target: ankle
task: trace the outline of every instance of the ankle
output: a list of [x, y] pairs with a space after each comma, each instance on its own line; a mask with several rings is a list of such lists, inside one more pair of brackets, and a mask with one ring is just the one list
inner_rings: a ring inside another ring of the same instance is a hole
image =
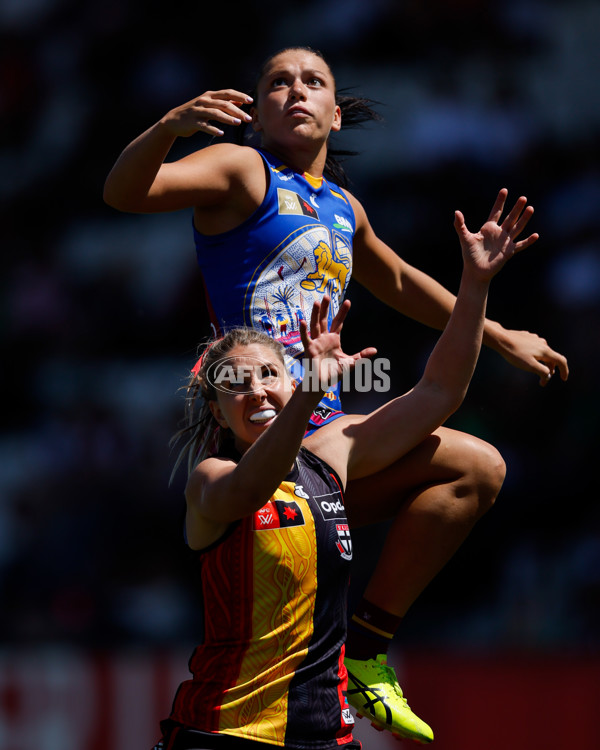
[[380, 654], [386, 654], [390, 644], [401, 622], [402, 618], [387, 612], [363, 598], [359, 604], [348, 625], [348, 632], [346, 644], [346, 654], [348, 658], [361, 660], [374, 659]]

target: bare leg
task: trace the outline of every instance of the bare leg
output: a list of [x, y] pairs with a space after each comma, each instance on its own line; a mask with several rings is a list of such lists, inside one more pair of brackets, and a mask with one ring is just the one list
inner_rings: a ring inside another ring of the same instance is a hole
[[387, 612], [402, 618], [418, 596], [458, 549], [478, 519], [492, 506], [504, 480], [505, 466], [502, 457], [493, 446], [471, 435], [442, 427], [393, 465], [375, 475], [349, 482], [346, 492], [346, 505], [350, 526], [355, 528], [387, 519], [393, 519], [375, 569], [364, 593], [365, 598]]

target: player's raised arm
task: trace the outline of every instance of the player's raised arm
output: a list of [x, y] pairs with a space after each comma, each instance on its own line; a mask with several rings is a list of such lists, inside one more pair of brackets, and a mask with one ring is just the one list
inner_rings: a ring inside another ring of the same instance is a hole
[[239, 125], [243, 122], [249, 122], [251, 118], [241, 107], [252, 102], [251, 97], [233, 89], [210, 91], [173, 109], [129, 144], [117, 159], [106, 180], [104, 188], [104, 201], [121, 211], [142, 212], [169, 211], [202, 204], [214, 200], [235, 181], [236, 172], [245, 169], [244, 155], [240, 156], [239, 151], [248, 151], [232, 144], [221, 144], [218, 149], [206, 148], [176, 162], [164, 163], [177, 137], [188, 137], [198, 132], [203, 132], [217, 137], [223, 134], [220, 125]]
[[[356, 199], [349, 195], [357, 217], [357, 234], [354, 241], [354, 264], [353, 277], [385, 303], [405, 315], [433, 328], [443, 329], [454, 306], [455, 296], [431, 277], [403, 260], [377, 236], [368, 221], [364, 209]], [[550, 347], [545, 339], [530, 331], [506, 329], [498, 322], [485, 319], [483, 343], [496, 351], [512, 365], [535, 374], [540, 378], [540, 384], [545, 386], [556, 369], [564, 381], [568, 376], [568, 366], [566, 357]], [[508, 191], [502, 188], [497, 196], [486, 223], [500, 226]], [[525, 215], [529, 220], [534, 210], [529, 206]], [[531, 245], [538, 237], [534, 233], [528, 238]]]
[[[247, 382], [219, 389], [210, 405], [213, 416], [222, 428], [232, 431], [238, 449], [243, 455], [237, 464], [209, 458], [199, 464], [189, 478], [186, 493], [188, 501], [203, 517], [220, 522], [231, 522], [261, 508], [288, 473], [300, 448], [310, 416], [333, 378], [339, 378], [361, 358], [373, 356], [376, 350], [370, 347], [350, 356], [341, 349], [340, 333], [351, 302], [344, 302], [328, 328], [327, 320], [330, 299], [326, 296], [323, 301], [314, 304], [309, 328], [303, 320], [302, 337], [305, 349], [304, 355], [315, 376], [309, 383], [294, 388], [282, 360], [272, 357], [268, 349], [259, 350], [237, 347], [231, 360], [239, 369], [249, 354], [248, 362], [255, 362], [257, 353], [265, 366], [251, 368]], [[247, 426], [246, 419], [252, 420], [254, 414], [260, 417], [256, 428]]]
[[514, 254], [536, 242], [537, 234], [520, 241], [516, 239], [525, 227], [532, 213], [526, 206], [526, 199], [520, 198], [502, 223], [489, 221], [476, 233], [470, 233], [460, 210], [455, 213], [455, 228], [460, 240], [463, 259], [463, 270], [459, 291], [448, 323], [430, 356], [421, 379], [412, 390], [367, 416], [347, 416], [327, 427], [333, 437], [349, 440], [351, 445], [347, 479], [362, 477], [389, 466], [442, 424], [462, 404], [477, 361], [482, 341], [488, 291], [491, 280]]

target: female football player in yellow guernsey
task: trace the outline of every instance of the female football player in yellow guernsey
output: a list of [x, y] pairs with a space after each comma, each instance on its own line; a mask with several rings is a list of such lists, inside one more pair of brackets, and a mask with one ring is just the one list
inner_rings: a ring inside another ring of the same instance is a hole
[[[513, 210], [501, 227], [490, 221], [478, 236], [468, 233], [462, 214], [456, 211], [455, 225], [461, 239], [464, 272], [454, 310], [415, 388], [366, 415], [342, 415], [306, 436], [306, 422], [333, 380], [350, 371], [361, 358], [375, 356], [372, 347], [350, 356], [341, 351], [340, 334], [350, 303], [346, 299], [329, 325], [329, 296], [314, 303], [309, 325], [304, 320], [299, 329], [310, 374], [298, 386], [286, 370], [283, 346], [266, 333], [249, 328], [235, 328], [206, 348], [189, 382], [185, 425], [179, 435], [187, 438], [181, 456], [188, 459], [186, 538], [196, 563], [205, 614], [205, 633], [190, 661], [191, 678], [179, 686], [169, 718], [162, 725], [164, 750], [277, 747], [311, 750], [361, 747], [352, 736], [353, 718], [346, 703], [353, 690], [345, 669], [346, 602], [352, 546], [344, 499], [348, 482], [377, 475], [412, 450], [462, 404], [481, 347], [489, 282], [514, 252], [531, 243], [531, 238], [515, 244], [513, 240], [530, 216]], [[425, 741], [423, 723], [414, 715], [398, 735]], [[393, 705], [380, 700], [377, 709], [380, 725], [392, 724]], [[384, 689], [369, 692], [372, 703], [387, 696]]]
[[[304, 48], [291, 48], [275, 54], [262, 66], [253, 98], [237, 90], [211, 91], [173, 110], [133, 141], [121, 154], [106, 181], [104, 199], [118, 210], [147, 213], [193, 208], [195, 241], [216, 331], [239, 325], [251, 326], [282, 342], [291, 357], [302, 358], [301, 328], [314, 302], [330, 296], [330, 321], [340, 308], [351, 275], [389, 306], [436, 329], [446, 326], [456, 298], [432, 279], [408, 264], [376, 236], [360, 203], [347, 190], [326, 178], [339, 175], [328, 151], [328, 137], [343, 126], [348, 100], [337, 96], [334, 76], [320, 53]], [[473, 436], [439, 426], [388, 467], [348, 481], [345, 499], [350, 529], [391, 519], [384, 549], [349, 626], [346, 663], [350, 673], [350, 702], [363, 714], [396, 733], [414, 735], [414, 718], [390, 669], [380, 660], [409, 607], [462, 543], [478, 519], [491, 507], [503, 483], [505, 466], [496, 448]], [[510, 362], [538, 375], [543, 386], [557, 369], [564, 380], [568, 374], [567, 360], [533, 332], [506, 330], [499, 323], [485, 320], [482, 339]], [[230, 143], [216, 143], [174, 162], [165, 161], [175, 140], [201, 131], [219, 137], [219, 124], [238, 125], [249, 122], [261, 138], [261, 149]], [[311, 430], [343, 416], [334, 390], [327, 392], [309, 420]], [[391, 712], [380, 717], [364, 686], [384, 687]], [[501, 190], [484, 227], [499, 230], [507, 192]], [[521, 197], [507, 217], [528, 219], [533, 211]], [[432, 739], [431, 729], [422, 721], [422, 741]], [[519, 233], [525, 223], [510, 221]]]

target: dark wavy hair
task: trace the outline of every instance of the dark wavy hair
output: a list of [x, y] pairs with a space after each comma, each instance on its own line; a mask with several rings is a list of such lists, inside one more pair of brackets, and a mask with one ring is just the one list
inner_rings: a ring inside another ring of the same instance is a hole
[[[379, 121], [383, 119], [379, 113], [373, 109], [373, 104], [378, 106], [379, 102], [360, 96], [355, 96], [350, 94], [351, 89], [345, 88], [338, 91], [336, 85], [336, 104], [341, 108], [341, 129], [347, 129], [359, 127], [368, 121]], [[350, 181], [342, 164], [346, 157], [355, 155], [359, 152], [331, 148], [328, 143], [327, 157], [324, 169], [325, 176], [340, 186], [348, 188]], [[261, 64], [254, 85], [248, 93], [256, 100], [256, 91], [269, 63], [276, 57], [285, 52], [298, 50], [311, 53], [319, 57], [325, 64], [335, 80], [331, 67], [322, 52], [308, 46], [291, 46], [279, 50], [270, 55]], [[247, 127], [244, 123], [242, 127], [236, 129], [236, 143], [243, 144], [247, 138]]]

